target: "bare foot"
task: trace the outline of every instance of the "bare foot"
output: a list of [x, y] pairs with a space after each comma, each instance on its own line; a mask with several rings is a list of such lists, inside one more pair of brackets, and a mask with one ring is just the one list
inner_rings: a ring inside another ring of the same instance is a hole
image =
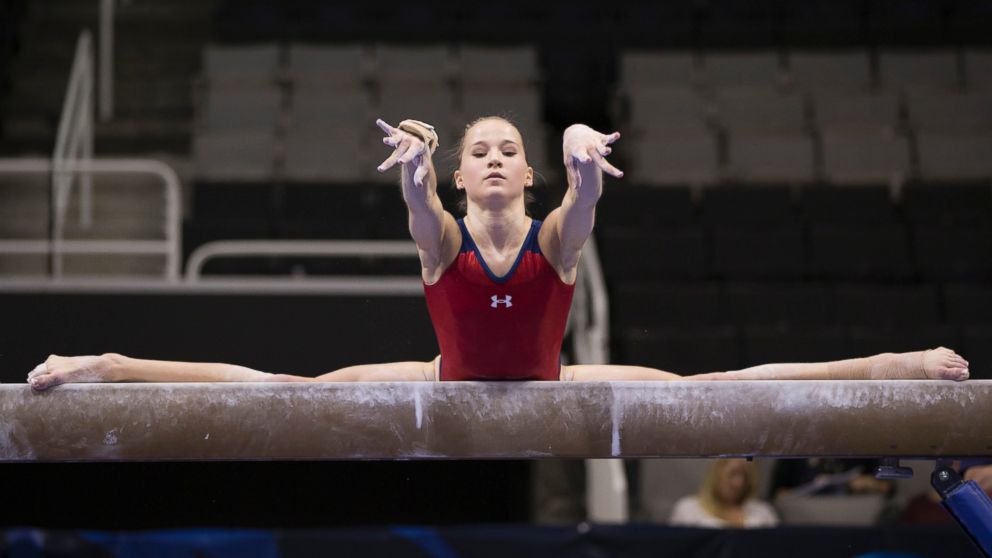
[[65, 383], [83, 383], [112, 381], [110, 374], [111, 362], [108, 355], [67, 357], [51, 355], [41, 364], [28, 374], [27, 380], [33, 389], [41, 391]]
[[874, 362], [870, 368], [869, 379], [929, 379], [963, 381], [969, 377], [968, 362], [952, 350], [944, 347], [919, 352], [903, 353], [889, 353], [873, 356]]
[[939, 379], [959, 381], [966, 380], [970, 374], [968, 367], [969, 363], [962, 357], [950, 349], [943, 347], [939, 347], [924, 352], [922, 360], [924, 374], [929, 379]]

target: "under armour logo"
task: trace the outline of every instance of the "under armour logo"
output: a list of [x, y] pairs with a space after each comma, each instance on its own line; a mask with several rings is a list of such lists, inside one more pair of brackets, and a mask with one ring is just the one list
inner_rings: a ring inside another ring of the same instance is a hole
[[497, 308], [499, 304], [505, 304], [506, 308], [512, 307], [512, 295], [506, 295], [504, 299], [500, 299], [497, 295], [492, 295], [491, 300], [492, 301], [491, 308]]

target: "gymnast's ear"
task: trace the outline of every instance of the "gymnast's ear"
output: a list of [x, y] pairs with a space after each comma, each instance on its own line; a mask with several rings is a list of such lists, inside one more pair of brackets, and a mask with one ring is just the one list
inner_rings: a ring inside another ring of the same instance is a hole
[[534, 173], [533, 168], [528, 166], [525, 178], [525, 187], [529, 187], [533, 186], [534, 180]]
[[458, 170], [454, 170], [453, 177], [456, 188], [460, 190], [464, 188], [463, 184], [463, 180], [462, 173]]

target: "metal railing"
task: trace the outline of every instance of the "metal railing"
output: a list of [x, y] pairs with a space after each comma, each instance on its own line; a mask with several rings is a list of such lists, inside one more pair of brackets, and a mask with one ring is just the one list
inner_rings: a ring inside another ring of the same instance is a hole
[[[109, 239], [67, 240], [62, 237], [64, 230], [64, 214], [60, 219], [59, 212], [55, 212], [55, 225], [52, 237], [48, 239], [22, 240], [0, 240], [0, 254], [49, 254], [53, 263], [52, 272], [55, 279], [62, 279], [62, 259], [64, 254], [102, 254], [165, 255], [164, 277], [171, 281], [178, 281], [181, 260], [180, 193], [179, 180], [174, 170], [166, 164], [158, 160], [101, 158], [61, 162], [59, 170], [66, 175], [119, 174], [147, 174], [160, 177], [165, 192], [166, 208], [163, 226], [164, 240]], [[42, 158], [10, 158], [0, 160], [0, 174], [46, 174], [55, 172], [56, 164], [53, 160]], [[62, 203], [67, 205], [69, 194], [68, 189]]]
[[[57, 244], [61, 239], [64, 225], [64, 218], [68, 205], [68, 197], [77, 173], [68, 169], [75, 161], [92, 159], [94, 145], [93, 102], [94, 70], [91, 33], [85, 29], [79, 35], [63, 103], [52, 160], [51, 194], [54, 205], [53, 236]], [[85, 229], [92, 225], [92, 176], [87, 172], [83, 172], [80, 178], [80, 222]], [[56, 260], [53, 264], [56, 275], [61, 275], [61, 262]]]

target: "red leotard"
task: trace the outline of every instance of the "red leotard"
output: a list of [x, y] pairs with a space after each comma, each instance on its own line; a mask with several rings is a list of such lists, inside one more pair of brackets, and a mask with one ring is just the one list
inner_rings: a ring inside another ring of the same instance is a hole
[[440, 380], [558, 380], [560, 373], [559, 356], [575, 285], [566, 285], [540, 251], [538, 235], [542, 222], [534, 220], [515, 262], [507, 275], [498, 278], [489, 269], [462, 220], [457, 220], [463, 237], [459, 254], [434, 285], [424, 285], [427, 304], [440, 347], [441, 357]]

